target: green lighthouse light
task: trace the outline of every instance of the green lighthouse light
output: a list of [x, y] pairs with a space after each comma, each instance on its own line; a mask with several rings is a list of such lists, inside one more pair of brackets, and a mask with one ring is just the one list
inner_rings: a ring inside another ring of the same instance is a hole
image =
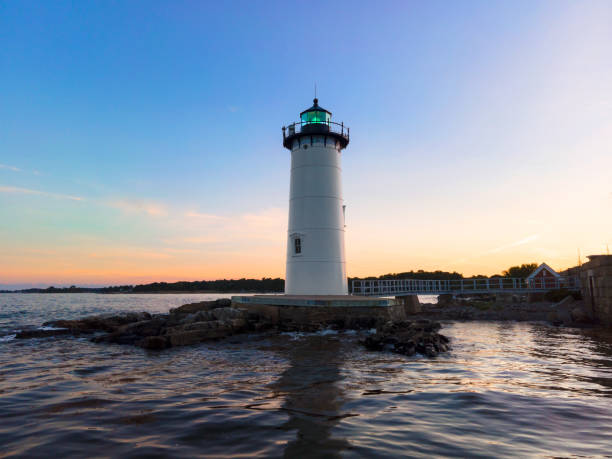
[[324, 111], [320, 111], [309, 111], [302, 113], [301, 118], [302, 124], [327, 124], [330, 120], [330, 114]]
[[324, 109], [318, 105], [318, 101], [315, 97], [313, 106], [307, 110], [301, 113], [301, 125], [316, 124], [329, 124], [331, 119], [331, 113]]

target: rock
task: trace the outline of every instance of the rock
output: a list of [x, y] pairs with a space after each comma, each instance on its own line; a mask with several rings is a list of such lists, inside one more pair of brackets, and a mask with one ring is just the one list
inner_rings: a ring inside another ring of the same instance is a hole
[[514, 303], [514, 297], [517, 295], [513, 295], [510, 293], [497, 293], [494, 298], [495, 304], [502, 305], [508, 305]]
[[119, 333], [135, 334], [141, 336], [151, 336], [158, 335], [162, 327], [166, 324], [166, 320], [162, 319], [153, 319], [149, 320], [141, 321], [124, 325], [119, 327], [116, 332]]
[[546, 320], [552, 324], [556, 326], [562, 325], [562, 321], [559, 317], [557, 313], [557, 311], [552, 311], [547, 314], [547, 316]]
[[23, 330], [17, 333], [15, 337], [17, 339], [21, 339], [40, 338], [56, 336], [61, 335], [74, 334], [70, 329], [63, 329], [41, 329]]
[[241, 317], [242, 318], [238, 318], [232, 319], [230, 321], [231, 326], [237, 331], [244, 329], [247, 325], [247, 320]]
[[149, 320], [152, 316], [146, 312], [139, 313], [131, 313], [113, 316], [103, 315], [86, 317], [82, 319], [70, 320], [62, 320], [46, 322], [42, 326], [49, 326], [59, 328], [65, 328], [71, 330], [71, 332], [90, 333], [96, 331], [114, 332], [119, 326], [134, 322]]
[[542, 292], [529, 292], [527, 296], [527, 302], [530, 303], [540, 302], [544, 300], [544, 295], [546, 295]]
[[376, 333], [367, 337], [362, 343], [369, 349], [378, 351], [385, 350], [411, 356], [418, 353], [431, 357], [438, 355], [438, 353], [447, 351], [449, 340], [444, 336], [436, 332], [440, 327], [439, 323], [426, 320], [420, 320], [415, 322], [404, 322], [396, 323], [388, 322], [384, 323]]
[[437, 305], [441, 307], [448, 306], [455, 304], [455, 302], [452, 294], [440, 294], [442, 295], [438, 295], [437, 304]]
[[146, 320], [123, 325], [119, 326], [113, 331], [105, 335], [93, 338], [92, 341], [97, 343], [106, 342], [118, 344], [135, 344], [140, 341], [145, 337], [160, 335], [162, 329], [166, 324], [166, 320], [162, 318], [155, 318], [157, 319]]
[[211, 339], [217, 339], [248, 330], [262, 330], [270, 326], [261, 316], [248, 315], [248, 311], [229, 307], [232, 303], [228, 298], [189, 304], [172, 310], [169, 314], [131, 313], [113, 316], [107, 315], [92, 316], [74, 320], [61, 320], [49, 322], [43, 325], [54, 327], [49, 329], [25, 330], [18, 334], [17, 338], [31, 338], [70, 334], [77, 335], [83, 333], [97, 333], [91, 340], [98, 343], [134, 344], [147, 349], [162, 349], [172, 346], [192, 344]]
[[[553, 305], [550, 311], [547, 316], [547, 320], [556, 326], [563, 325], [567, 326], [572, 324], [577, 321], [573, 316], [573, 309], [580, 309], [578, 308], [572, 308], [575, 301], [572, 296], [568, 296], [559, 302]], [[575, 314], [580, 315], [583, 311], [580, 310]]]
[[147, 336], [138, 342], [137, 345], [146, 349], [155, 350], [160, 350], [165, 349], [168, 345], [168, 339], [164, 336]]
[[215, 300], [216, 305], [218, 305], [218, 307], [230, 307], [231, 305], [231, 299], [226, 298], [223, 298]]
[[575, 300], [570, 294], [563, 299], [554, 305], [555, 308], [560, 308], [567, 307], [576, 301]]
[[203, 310], [195, 313], [188, 314], [188, 315], [181, 319], [180, 323], [189, 323], [206, 321], [211, 320], [215, 320], [214, 315], [208, 311]]
[[180, 314], [184, 314], [195, 313], [201, 311], [209, 311], [213, 310], [217, 308], [226, 308], [232, 305], [230, 299], [223, 298], [212, 301], [205, 301], [183, 305], [179, 307], [170, 310], [170, 315]]
[[570, 311], [572, 321], [579, 323], [583, 323], [588, 322], [588, 317], [587, 315], [582, 308], [578, 307], [576, 307]]
[[187, 331], [181, 331], [170, 334], [168, 336], [169, 341], [172, 346], [182, 346], [195, 344], [203, 341], [222, 338], [231, 334], [231, 331], [223, 328], [217, 328], [211, 329], [205, 328], [207, 329], [202, 329]]
[[211, 311], [211, 314], [218, 320], [226, 320], [238, 318], [243, 318], [244, 314], [238, 309], [227, 307], [223, 308], [218, 308]]

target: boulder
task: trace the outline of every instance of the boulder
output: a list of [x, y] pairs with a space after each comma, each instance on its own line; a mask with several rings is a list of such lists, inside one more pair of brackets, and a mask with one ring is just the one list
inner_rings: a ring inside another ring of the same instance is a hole
[[210, 311], [202, 310], [197, 312], [189, 314], [180, 320], [181, 323], [190, 323], [206, 321], [211, 320], [215, 320], [214, 316]]
[[17, 333], [15, 337], [17, 339], [42, 338], [62, 335], [73, 334], [72, 330], [68, 329], [61, 329], [39, 329], [23, 330]]
[[201, 311], [210, 311], [217, 308], [226, 308], [232, 305], [230, 299], [223, 298], [212, 301], [205, 301], [187, 304], [181, 306], [170, 310], [170, 315], [181, 314], [188, 314], [195, 313]]
[[238, 309], [233, 308], [229, 307], [225, 307], [223, 308], [218, 308], [211, 311], [211, 313], [215, 319], [220, 320], [226, 320], [240, 318], [244, 318], [245, 314]]
[[171, 346], [182, 346], [195, 344], [203, 341], [222, 338], [231, 335], [231, 330], [221, 328], [207, 329], [200, 329], [188, 331], [178, 331], [168, 335], [168, 339]]
[[448, 306], [455, 304], [455, 301], [452, 294], [440, 294], [442, 295], [438, 295], [437, 301], [437, 305], [441, 307]]
[[42, 325], [58, 328], [63, 328], [71, 330], [71, 332], [87, 333], [91, 333], [95, 331], [101, 331], [112, 332], [122, 325], [151, 319], [151, 315], [146, 312], [141, 312], [137, 313], [130, 313], [112, 316], [104, 315], [92, 316], [74, 320], [60, 320], [47, 322]]
[[570, 295], [568, 295], [560, 301], [553, 306], [556, 308], [561, 308], [566, 307], [570, 305], [575, 302], [575, 299]]
[[579, 323], [585, 323], [589, 321], [588, 315], [587, 315], [583, 309], [579, 307], [575, 307], [575, 308], [571, 310], [571, 317], [572, 321]]
[[151, 336], [158, 335], [163, 326], [166, 324], [166, 320], [162, 319], [152, 319], [143, 321], [135, 322], [121, 326], [117, 328], [116, 333], [133, 334], [140, 336]]
[[92, 341], [97, 343], [106, 342], [118, 344], [136, 344], [145, 337], [154, 336], [159, 335], [166, 324], [166, 320], [159, 318], [135, 322], [119, 326], [113, 331], [102, 336], [97, 336], [92, 339]]
[[420, 320], [413, 322], [401, 322], [399, 323], [387, 322], [380, 327], [375, 334], [369, 336], [362, 342], [369, 350], [384, 351], [389, 351], [406, 355], [413, 355], [417, 353], [430, 357], [435, 357], [438, 353], [448, 351], [449, 347], [449, 340], [443, 335], [436, 332], [440, 329], [440, 324], [436, 322], [432, 322], [428, 320]]
[[169, 345], [167, 337], [163, 336], [147, 336], [138, 342], [137, 345], [146, 349], [155, 350], [160, 350], [165, 349]]

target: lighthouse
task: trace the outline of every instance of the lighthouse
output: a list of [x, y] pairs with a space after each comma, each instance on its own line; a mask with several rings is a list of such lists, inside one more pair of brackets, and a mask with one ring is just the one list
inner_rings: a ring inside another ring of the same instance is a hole
[[349, 130], [344, 124], [331, 121], [332, 113], [318, 105], [318, 101], [315, 97], [313, 106], [300, 113], [300, 121], [283, 128], [283, 146], [291, 152], [291, 161], [285, 292], [288, 295], [348, 295], [344, 238], [345, 232], [345, 207], [342, 195], [341, 176], [341, 152], [349, 144]]

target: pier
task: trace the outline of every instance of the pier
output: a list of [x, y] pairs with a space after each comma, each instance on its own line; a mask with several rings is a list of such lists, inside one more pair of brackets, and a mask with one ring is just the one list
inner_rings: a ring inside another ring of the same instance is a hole
[[423, 295], [460, 294], [486, 294], [509, 293], [513, 294], [546, 292], [552, 290], [566, 289], [573, 291], [580, 290], [580, 283], [578, 277], [561, 277], [554, 279], [531, 279], [498, 277], [500, 278], [493, 278], [455, 279], [451, 280], [422, 280], [412, 279], [386, 280], [380, 279], [376, 280], [356, 279], [352, 281], [352, 295], [367, 296], [402, 296], [419, 294]]

